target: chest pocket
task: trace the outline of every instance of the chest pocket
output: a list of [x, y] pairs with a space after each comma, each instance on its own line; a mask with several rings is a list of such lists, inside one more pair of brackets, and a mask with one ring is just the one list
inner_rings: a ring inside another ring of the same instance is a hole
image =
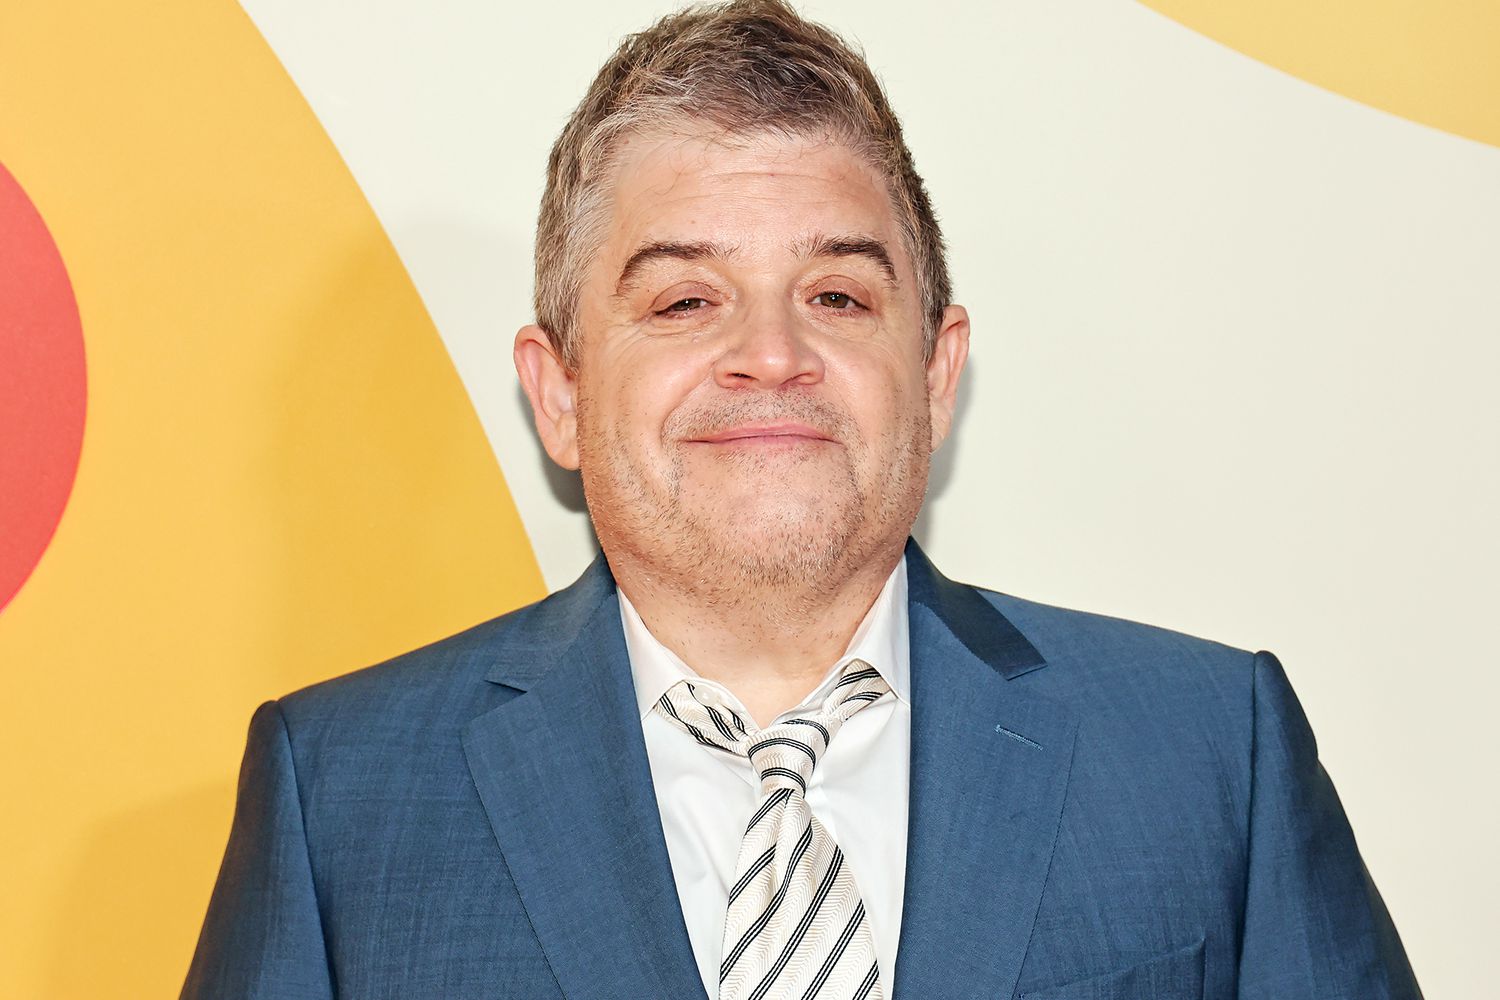
[[1069, 983], [1022, 992], [1019, 1000], [1202, 1000], [1204, 971], [1204, 939], [1200, 939], [1191, 945], [1165, 952], [1125, 969]]

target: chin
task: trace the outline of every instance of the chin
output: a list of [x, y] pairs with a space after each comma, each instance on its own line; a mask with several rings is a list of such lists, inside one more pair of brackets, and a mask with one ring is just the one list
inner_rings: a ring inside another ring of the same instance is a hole
[[859, 532], [859, 519], [856, 512], [825, 507], [782, 504], [723, 510], [721, 517], [710, 516], [696, 521], [701, 543], [693, 547], [703, 556], [703, 572], [733, 578], [740, 586], [757, 588], [809, 583], [832, 575], [836, 567], [849, 555], [849, 543]]

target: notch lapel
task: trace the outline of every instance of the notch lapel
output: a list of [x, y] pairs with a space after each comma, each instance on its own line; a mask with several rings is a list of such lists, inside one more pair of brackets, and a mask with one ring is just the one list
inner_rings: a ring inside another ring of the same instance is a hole
[[529, 661], [500, 664], [491, 679], [526, 692], [470, 722], [463, 739], [469, 766], [511, 876], [563, 994], [574, 1000], [704, 997], [677, 895], [652, 784], [614, 588], [601, 557], [577, 585], [559, 617], [565, 627], [570, 616], [584, 619], [572, 643], [529, 649]]
[[1071, 710], [1012, 681], [1046, 663], [1020, 632], [974, 589], [946, 580], [911, 542], [907, 547], [912, 671], [912, 747], [907, 872], [893, 996], [901, 1000], [939, 996], [949, 1000], [1010, 997], [1016, 988], [1053, 852], [1071, 767], [1077, 723]]

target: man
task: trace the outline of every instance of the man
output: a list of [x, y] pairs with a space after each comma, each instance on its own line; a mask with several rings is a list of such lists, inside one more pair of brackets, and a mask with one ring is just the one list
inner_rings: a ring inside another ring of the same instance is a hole
[[1281, 666], [1273, 656], [978, 590], [944, 579], [907, 537], [925, 493], [930, 455], [947, 434], [968, 349], [969, 319], [950, 297], [940, 233], [896, 121], [868, 67], [836, 37], [772, 0], [682, 11], [627, 40], [604, 67], [552, 150], [537, 239], [537, 322], [516, 337], [516, 364], [548, 454], [580, 473], [603, 554], [574, 585], [537, 604], [387, 662], [264, 705], [253, 718], [233, 832], [183, 996], [199, 998], [981, 998], [1405, 998], [1421, 996]]

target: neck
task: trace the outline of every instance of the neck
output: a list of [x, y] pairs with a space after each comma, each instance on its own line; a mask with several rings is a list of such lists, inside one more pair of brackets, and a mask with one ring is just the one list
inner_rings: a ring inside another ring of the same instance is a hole
[[[816, 686], [844, 651], [902, 555], [900, 545], [876, 559], [869, 559], [836, 582], [775, 580], [775, 585], [739, 587], [731, 591], [688, 584], [632, 559], [610, 556], [611, 572], [653, 636], [701, 675], [727, 687], [761, 727], [801, 701]], [[713, 578], [711, 573], [699, 572], [696, 579]]]

